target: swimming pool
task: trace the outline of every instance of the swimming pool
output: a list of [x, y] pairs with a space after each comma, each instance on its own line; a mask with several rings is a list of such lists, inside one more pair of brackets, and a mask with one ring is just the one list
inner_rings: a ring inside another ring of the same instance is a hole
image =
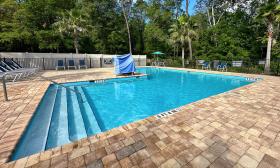
[[252, 83], [252, 81], [249, 81], [242, 77], [212, 74], [155, 68], [140, 68], [136, 71], [148, 74], [148, 76], [117, 79], [111, 79], [103, 81], [93, 82], [86, 81], [86, 82], [67, 83], [63, 84], [74, 91], [69, 90], [57, 85], [50, 85], [42, 100], [38, 106], [32, 119], [20, 140], [10, 160], [15, 160], [20, 158], [81, 139], [113, 128], [173, 109], [180, 106], [193, 102]]

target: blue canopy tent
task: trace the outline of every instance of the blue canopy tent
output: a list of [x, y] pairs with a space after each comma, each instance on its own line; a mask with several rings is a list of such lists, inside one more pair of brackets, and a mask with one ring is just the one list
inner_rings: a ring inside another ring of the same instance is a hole
[[117, 56], [114, 58], [115, 69], [115, 73], [119, 75], [119, 74], [123, 74], [134, 73], [135, 71], [136, 70], [134, 61], [131, 55], [132, 54], [127, 54], [123, 55]]

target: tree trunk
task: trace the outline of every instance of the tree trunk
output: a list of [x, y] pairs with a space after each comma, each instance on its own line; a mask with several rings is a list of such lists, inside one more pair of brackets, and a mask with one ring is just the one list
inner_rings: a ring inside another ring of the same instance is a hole
[[266, 58], [265, 69], [265, 73], [268, 74], [270, 73], [270, 66], [271, 50], [272, 45], [273, 33], [273, 25], [271, 21], [268, 26], [268, 38], [267, 49]]
[[131, 41], [130, 30], [128, 20], [125, 10], [123, 3], [121, 3], [122, 9], [126, 24], [128, 36], [129, 44], [129, 49], [131, 55], [132, 53]]
[[186, 16], [189, 16], [189, 0], [186, 0]]
[[186, 48], [182, 47], [182, 66], [184, 69], [185, 65], [185, 49]]
[[[192, 49], [192, 42], [190, 38], [188, 38], [189, 54], [190, 61], [191, 59], [192, 61], [193, 56]], [[188, 34], [189, 34], [189, 33], [188, 32]]]
[[209, 14], [209, 9], [207, 7], [207, 14], [209, 25], [210, 28], [212, 26], [210, 12]]
[[74, 41], [74, 45], [76, 54], [80, 53], [79, 52], [78, 47], [78, 40], [76, 38]]
[[214, 11], [214, 3], [212, 6], [212, 13], [213, 25], [215, 26], [216, 25], [216, 21]]
[[78, 38], [77, 31], [78, 30], [74, 29], [74, 45], [76, 53], [77, 55], [79, 53], [78, 46], [79, 45], [78, 42]]

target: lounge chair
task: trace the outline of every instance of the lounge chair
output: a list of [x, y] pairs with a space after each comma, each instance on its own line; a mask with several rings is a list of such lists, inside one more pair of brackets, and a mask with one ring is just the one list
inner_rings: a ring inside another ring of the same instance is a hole
[[17, 65], [16, 62], [10, 59], [7, 59], [1, 62], [6, 66], [8, 70], [13, 71], [22, 72], [24, 76], [29, 76], [35, 74], [38, 70], [38, 68], [25, 68], [21, 67], [18, 63]]
[[15, 66], [18, 68], [23, 68], [21, 65], [12, 59], [8, 59], [8, 61], [12, 62], [14, 65]]
[[65, 67], [64, 62], [63, 60], [58, 60], [57, 63], [56, 70], [60, 69], [58, 68], [63, 68], [65, 71]]
[[24, 72], [18, 71], [12, 71], [5, 68], [7, 68], [6, 66], [2, 64], [2, 61], [0, 64], [0, 78], [2, 79], [4, 76], [5, 74], [7, 79], [11, 79], [13, 82], [17, 80], [18, 79], [19, 79], [23, 76]]
[[4, 76], [5, 75], [10, 78], [13, 79], [13, 82], [17, 80], [17, 79], [21, 79], [23, 77], [27, 77], [36, 73], [38, 69], [39, 68], [25, 68], [21, 67], [21, 66], [11, 59], [5, 59], [0, 62], [0, 78], [3, 78]]
[[202, 66], [204, 64], [205, 60], [197, 60], [196, 62], [197, 66]]
[[76, 70], [76, 66], [75, 65], [74, 60], [68, 60], [68, 67], [67, 65], [69, 71], [69, 68], [75, 68]]
[[227, 71], [227, 63], [224, 62], [220, 63], [217, 67], [218, 72], [219, 70], [223, 71]]
[[87, 65], [85, 64], [85, 60], [79, 60], [79, 65], [78, 66], [80, 70], [83, 66], [86, 70], [87, 69]]
[[210, 62], [204, 62], [202, 65], [202, 69], [205, 70], [211, 70]]

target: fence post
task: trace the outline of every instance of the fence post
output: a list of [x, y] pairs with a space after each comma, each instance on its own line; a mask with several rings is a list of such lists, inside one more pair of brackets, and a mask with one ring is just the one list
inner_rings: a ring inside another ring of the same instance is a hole
[[45, 70], [45, 60], [43, 56], [42, 60], [43, 58], [42, 63], [43, 61], [43, 70]]
[[90, 68], [92, 68], [92, 62], [91, 58], [89, 58], [90, 62]]
[[[64, 60], [65, 64], [64, 62], [65, 69], [67, 67], [66, 63], [67, 59], [65, 56]], [[72, 53], [71, 52], [71, 54], [72, 54]]]
[[100, 61], [100, 68], [104, 67], [103, 66], [103, 54], [101, 54]]

